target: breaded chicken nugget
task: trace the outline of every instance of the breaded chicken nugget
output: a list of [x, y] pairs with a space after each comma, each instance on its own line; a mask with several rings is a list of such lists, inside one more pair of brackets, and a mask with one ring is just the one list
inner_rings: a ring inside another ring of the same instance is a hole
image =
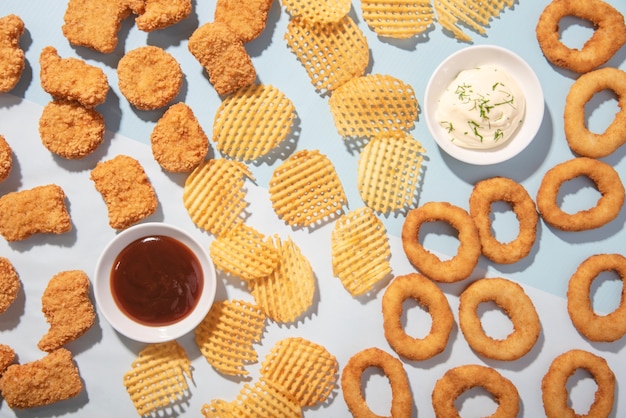
[[143, 31], [148, 32], [169, 27], [183, 20], [188, 17], [192, 9], [191, 0], [145, 0], [145, 11], [135, 19], [136, 27]]
[[0, 377], [4, 373], [9, 366], [16, 360], [16, 355], [14, 350], [9, 346], [4, 344], [0, 344]]
[[181, 102], [173, 105], [168, 109], [155, 125], [150, 137], [153, 156], [163, 169], [170, 172], [189, 172], [203, 161], [208, 151], [209, 142], [207, 137], [190, 107]]
[[215, 22], [223, 23], [229, 26], [238, 36], [241, 41], [245, 43], [254, 40], [262, 33], [266, 26], [269, 11], [273, 0], [217, 0], [214, 15]]
[[9, 175], [12, 168], [13, 162], [13, 153], [12, 149], [4, 137], [0, 134], [0, 182], [4, 181]]
[[16, 241], [26, 239], [34, 234], [43, 233], [60, 234], [69, 232], [72, 228], [70, 215], [66, 206], [66, 195], [60, 186], [53, 184], [38, 186], [31, 189], [8, 193], [0, 198], [0, 234], [8, 241]]
[[0, 18], [0, 92], [7, 92], [13, 89], [19, 81], [25, 66], [25, 56], [24, 52], [19, 45], [19, 39], [23, 33], [25, 27], [21, 18], [16, 15], [12, 14], [4, 17]]
[[71, 101], [75, 101], [88, 108], [92, 108], [104, 102], [109, 89], [107, 77], [103, 70], [98, 67], [91, 65], [80, 59], [70, 57], [64, 59], [59, 56], [56, 49], [50, 45], [42, 49], [40, 56], [40, 81], [43, 89], [57, 99], [63, 99]]
[[17, 297], [21, 285], [18, 274], [8, 258], [0, 257], [0, 314], [5, 312]]
[[60, 100], [54, 100], [45, 106], [39, 121], [39, 132], [42, 143], [49, 151], [66, 159], [79, 159], [93, 153], [103, 141], [105, 130], [105, 122], [103, 117], [97, 110], [87, 108], [76, 102]]
[[39, 341], [38, 348], [44, 351], [51, 352], [76, 339], [81, 336], [93, 325], [95, 317], [95, 310], [89, 295], [90, 282], [86, 273], [80, 270], [71, 270], [59, 273], [50, 280], [42, 296], [42, 311], [50, 327], [48, 331]]
[[204, 24], [194, 31], [188, 42], [188, 49], [209, 74], [209, 80], [219, 95], [226, 95], [253, 83], [256, 78], [256, 71], [249, 56], [237, 34], [224, 23], [215, 22]]
[[21, 409], [47, 405], [77, 396], [82, 391], [83, 386], [78, 369], [72, 358], [71, 352], [66, 349], [61, 348], [36, 361], [20, 365], [16, 364], [9, 366], [0, 379], [0, 390], [4, 399], [9, 407]]
[[122, 230], [149, 216], [155, 212], [158, 204], [156, 194], [141, 164], [133, 158], [125, 155], [118, 155], [112, 159], [98, 163], [91, 173], [90, 177], [98, 191], [102, 196], [108, 210], [109, 224], [113, 229]]

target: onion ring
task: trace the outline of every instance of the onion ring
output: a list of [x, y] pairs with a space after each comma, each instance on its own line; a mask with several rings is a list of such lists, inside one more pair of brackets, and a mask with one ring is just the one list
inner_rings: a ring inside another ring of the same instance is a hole
[[[553, 0], [543, 11], [540, 16], [536, 28], [536, 36], [542, 51], [547, 60], [559, 67], [565, 68], [578, 73], [585, 73], [594, 69], [610, 60], [613, 56], [626, 42], [626, 26], [623, 15], [616, 9], [602, 0]], [[585, 43], [581, 49], [568, 48], [560, 39], [559, 22], [565, 16], [574, 16], [592, 22], [594, 26], [594, 33]]]
[[[503, 264], [512, 264], [527, 256], [530, 252], [536, 239], [536, 230], [539, 216], [534, 202], [524, 187], [511, 179], [503, 177], [495, 177], [478, 182], [474, 187], [469, 200], [469, 212], [478, 230], [483, 254], [492, 261]], [[490, 216], [492, 203], [496, 201], [502, 201], [510, 204], [519, 222], [519, 233], [513, 241], [506, 243], [499, 242], [492, 233]]]
[[[539, 317], [531, 300], [520, 285], [512, 281], [502, 278], [479, 279], [468, 286], [460, 295], [459, 310], [459, 326], [468, 343], [473, 350], [488, 358], [507, 361], [519, 359], [530, 351], [538, 339], [541, 329]], [[513, 324], [514, 331], [503, 339], [493, 339], [485, 333], [480, 318], [477, 314], [478, 307], [482, 302], [493, 301], [505, 312]]]
[[[454, 316], [445, 295], [437, 285], [421, 274], [415, 273], [395, 278], [383, 294], [382, 307], [384, 335], [391, 347], [401, 356], [414, 361], [429, 359], [442, 352], [447, 345], [450, 333], [454, 324]], [[422, 339], [414, 338], [406, 334], [401, 323], [401, 317], [403, 309], [403, 303], [407, 298], [412, 298], [427, 309], [432, 318], [431, 330], [427, 336]]]
[[368, 407], [361, 388], [361, 379], [364, 371], [370, 367], [379, 367], [389, 380], [392, 392], [391, 411], [391, 416], [395, 418], [411, 417], [413, 408], [413, 400], [406, 372], [401, 361], [381, 349], [373, 347], [361, 351], [349, 359], [342, 372], [341, 385], [345, 402], [354, 417], [378, 418], [380, 416], [373, 413]]
[[[611, 154], [626, 142], [626, 72], [616, 68], [606, 67], [581, 75], [572, 85], [566, 98], [564, 114], [564, 125], [565, 135], [570, 149], [579, 155], [592, 158], [601, 158]], [[604, 133], [600, 134], [593, 133], [587, 128], [585, 120], [585, 104], [590, 101], [595, 94], [607, 89], [616, 94], [620, 109]]]
[[[566, 231], [580, 231], [598, 228], [613, 220], [618, 216], [624, 201], [624, 187], [619, 175], [613, 167], [601, 161], [585, 157], [579, 157], [559, 164], [546, 172], [540, 185], [537, 196], [537, 205], [542, 218], [553, 227]], [[564, 212], [557, 204], [558, 191], [563, 183], [579, 176], [586, 176], [594, 182], [602, 196], [593, 208], [572, 214]]]
[[567, 295], [567, 309], [573, 324], [580, 333], [591, 341], [600, 342], [613, 342], [626, 335], [626, 286], [622, 286], [620, 305], [613, 311], [606, 315], [599, 315], [594, 312], [590, 295], [591, 284], [602, 271], [615, 271], [624, 284], [626, 280], [626, 257], [619, 254], [598, 254], [590, 257], [581, 263], [569, 281]]
[[[477, 264], [481, 253], [480, 241], [477, 229], [468, 213], [463, 209], [446, 202], [429, 202], [409, 212], [402, 227], [402, 242], [404, 250], [411, 264], [432, 280], [448, 283], [456, 282], [465, 279], [470, 276]], [[434, 254], [425, 249], [419, 241], [419, 230], [424, 222], [445, 221], [457, 230], [460, 243], [456, 254], [453, 258], [443, 261]]]
[[455, 367], [447, 371], [442, 378], [436, 382], [432, 395], [432, 402], [436, 417], [460, 417], [454, 401], [465, 391], [478, 386], [482, 387], [490, 393], [498, 404], [497, 411], [490, 417], [515, 417], [519, 414], [520, 402], [520, 397], [517, 389], [513, 383], [494, 369], [486, 366], [472, 364]]
[[548, 418], [578, 417], [574, 410], [568, 406], [568, 395], [566, 383], [569, 377], [574, 374], [577, 369], [581, 368], [586, 370], [591, 374], [597, 385], [594, 402], [585, 416], [608, 417], [614, 405], [615, 376], [605, 359], [589, 352], [578, 349], [574, 349], [560, 355], [554, 359], [542, 381], [542, 397], [544, 409]]

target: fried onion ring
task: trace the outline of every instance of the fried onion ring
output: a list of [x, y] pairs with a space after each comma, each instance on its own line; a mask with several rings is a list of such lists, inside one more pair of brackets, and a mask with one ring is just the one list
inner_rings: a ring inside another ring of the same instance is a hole
[[[616, 9], [602, 0], [554, 0], [543, 10], [536, 27], [536, 36], [542, 51], [547, 60], [559, 67], [565, 68], [578, 73], [585, 73], [594, 69], [610, 60], [613, 56], [626, 42], [626, 26], [623, 15]], [[581, 49], [568, 48], [560, 39], [559, 22], [564, 16], [574, 16], [580, 19], [588, 21], [594, 24], [594, 33], [585, 43]]]
[[[572, 85], [566, 98], [564, 114], [564, 128], [567, 141], [571, 150], [579, 155], [592, 158], [601, 158], [611, 154], [626, 142], [626, 72], [616, 68], [606, 67], [581, 75]], [[611, 90], [617, 97], [619, 110], [611, 123], [602, 134], [593, 133], [587, 128], [585, 120], [585, 106], [595, 94], [604, 90]]]
[[370, 367], [379, 367], [389, 380], [392, 393], [391, 416], [395, 418], [412, 417], [413, 400], [406, 372], [401, 361], [383, 350], [373, 347], [361, 351], [349, 359], [343, 370], [341, 381], [341, 385], [345, 402], [354, 417], [378, 418], [380, 416], [373, 413], [368, 407], [361, 388], [361, 379], [365, 370]]
[[[485, 357], [493, 359], [507, 361], [519, 359], [530, 351], [538, 339], [541, 329], [539, 317], [531, 300], [520, 285], [512, 281], [501, 278], [479, 279], [468, 286], [460, 295], [459, 310], [459, 325], [465, 338], [472, 349]], [[482, 326], [477, 310], [480, 304], [491, 300], [504, 311], [513, 324], [514, 331], [503, 339], [496, 339], [487, 335]]]
[[[469, 202], [469, 212], [478, 230], [483, 254], [492, 261], [503, 264], [512, 264], [527, 256], [530, 252], [536, 239], [536, 230], [539, 216], [534, 202], [524, 187], [511, 179], [503, 177], [495, 177], [477, 182], [471, 194]], [[492, 225], [490, 216], [492, 203], [496, 201], [502, 201], [510, 204], [519, 222], [519, 233], [513, 241], [506, 243], [499, 242], [492, 233]]]
[[[432, 358], [443, 351], [447, 345], [450, 333], [454, 324], [453, 314], [445, 295], [437, 285], [421, 274], [414, 273], [395, 278], [384, 293], [382, 303], [383, 325], [385, 337], [396, 353], [405, 358], [416, 361]], [[403, 303], [407, 298], [411, 298], [426, 308], [432, 319], [431, 329], [428, 335], [422, 339], [412, 337], [406, 334], [401, 321], [401, 317], [403, 309]]]
[[[585, 157], [578, 157], [559, 164], [547, 171], [542, 180], [537, 195], [537, 205], [540, 213], [545, 222], [556, 228], [566, 231], [580, 231], [598, 228], [613, 220], [618, 216], [624, 201], [624, 187], [619, 175], [613, 167], [601, 161]], [[557, 200], [559, 191], [562, 184], [579, 176], [586, 176], [594, 182], [601, 196], [594, 207], [571, 214], [564, 211], [558, 206]]]
[[[411, 264], [430, 279], [440, 282], [450, 283], [463, 280], [470, 276], [477, 264], [481, 253], [481, 246], [478, 231], [468, 212], [447, 202], [429, 202], [409, 212], [403, 225], [401, 237], [404, 250]], [[419, 241], [419, 231], [424, 222], [444, 221], [458, 231], [459, 246], [456, 255], [450, 259], [443, 261], [436, 255], [427, 250]]]
[[490, 393], [499, 407], [491, 417], [515, 417], [519, 414], [520, 402], [520, 397], [517, 389], [513, 383], [494, 369], [486, 366], [470, 364], [456, 367], [449, 370], [436, 383], [432, 395], [432, 402], [436, 417], [460, 417], [454, 401], [465, 391], [480, 386]]
[[[605, 359], [589, 352], [578, 349], [574, 349], [560, 355], [554, 359], [542, 381], [542, 397], [544, 410], [548, 418], [577, 417], [581, 416], [596, 417], [608, 417], [613, 409], [615, 386], [615, 376]], [[597, 385], [595, 399], [586, 415], [578, 415], [568, 404], [569, 397], [566, 384], [569, 377], [573, 375], [578, 368], [587, 370], [591, 374]]]
[[626, 286], [622, 286], [620, 305], [613, 311], [606, 315], [599, 315], [595, 313], [590, 296], [591, 285], [601, 272], [608, 271], [613, 271], [619, 276], [623, 283], [626, 281], [626, 257], [619, 254], [598, 254], [590, 257], [581, 263], [569, 281], [567, 295], [567, 309], [573, 324], [580, 333], [591, 341], [600, 342], [613, 342], [626, 335]]

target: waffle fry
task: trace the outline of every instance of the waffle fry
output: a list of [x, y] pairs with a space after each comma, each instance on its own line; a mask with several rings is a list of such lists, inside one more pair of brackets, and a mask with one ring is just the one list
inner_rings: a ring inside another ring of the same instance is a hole
[[423, 1], [419, 2], [407, 0], [362, 0], [361, 5], [363, 18], [366, 23], [374, 32], [383, 37], [399, 39], [407, 39], [425, 32], [428, 29], [434, 26], [434, 10], [430, 1]]
[[311, 22], [322, 23], [337, 22], [347, 15], [351, 7], [351, 0], [323, 0], [319, 1], [297, 0], [283, 0], [282, 4], [293, 19], [298, 17]]
[[13, 303], [16, 299], [19, 291], [21, 287], [21, 283], [17, 272], [9, 259], [0, 256], [0, 314], [5, 312]]
[[389, 260], [391, 253], [385, 227], [370, 208], [360, 208], [341, 217], [336, 223], [331, 236], [331, 251], [333, 274], [340, 279], [345, 289], [353, 296], [361, 295], [371, 290], [374, 285], [386, 277], [391, 271]]
[[204, 418], [224, 418], [243, 417], [242, 412], [238, 408], [235, 402], [228, 402], [221, 399], [214, 399], [209, 402], [203, 405], [201, 409], [201, 413]]
[[238, 410], [241, 411], [242, 417], [264, 417], [271, 411], [271, 417], [292, 418], [298, 418], [302, 417], [302, 411], [296, 400], [288, 393], [284, 392], [281, 388], [273, 382], [267, 379], [262, 378], [252, 384], [245, 384], [235, 400], [235, 404]]
[[239, 90], [224, 100], [216, 112], [213, 129], [213, 138], [219, 151], [223, 154], [236, 160], [251, 161], [265, 155], [281, 143], [290, 132], [295, 115], [295, 106], [280, 90], [270, 85], [254, 84]]
[[471, 42], [471, 37], [461, 30], [458, 25], [459, 23], [473, 30], [481, 35], [485, 33], [491, 19], [500, 15], [505, 6], [509, 8], [513, 7], [515, 0], [499, 0], [491, 2], [473, 2], [469, 3], [458, 0], [434, 0], [434, 7], [437, 15], [437, 19], [444, 29], [448, 30], [459, 40], [467, 42]]

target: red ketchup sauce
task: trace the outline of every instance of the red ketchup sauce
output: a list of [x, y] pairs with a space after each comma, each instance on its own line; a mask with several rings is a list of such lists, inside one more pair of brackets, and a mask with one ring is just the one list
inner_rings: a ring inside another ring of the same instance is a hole
[[131, 243], [123, 249], [117, 257], [112, 267], [110, 285], [114, 300], [123, 313], [138, 322], [150, 326], [162, 326], [174, 323], [186, 317], [195, 307], [202, 291], [203, 277], [201, 265], [194, 253], [184, 244], [171, 237], [155, 235], [141, 238]]

